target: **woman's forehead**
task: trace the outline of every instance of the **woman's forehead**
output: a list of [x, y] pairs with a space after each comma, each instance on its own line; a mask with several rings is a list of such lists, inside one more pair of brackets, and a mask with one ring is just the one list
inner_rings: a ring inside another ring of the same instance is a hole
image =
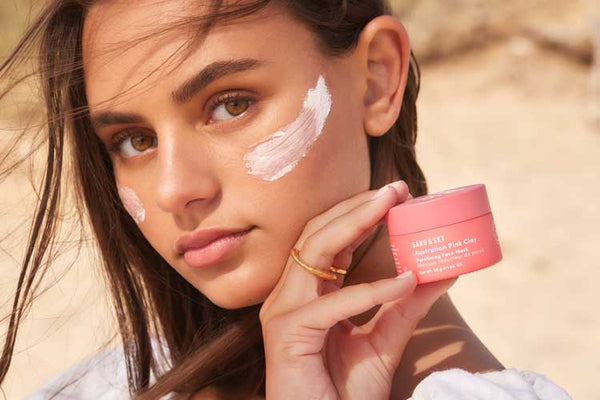
[[115, 2], [103, 3], [90, 9], [84, 24], [83, 37], [83, 59], [86, 90], [90, 105], [100, 103], [145, 80], [141, 86], [152, 85], [165, 78], [164, 72], [171, 72], [170, 68], [177, 64], [177, 68], [167, 77], [174, 82], [174, 86], [198, 72], [199, 68], [215, 61], [238, 59], [261, 59], [271, 64], [279, 62], [291, 63], [293, 57], [306, 58], [307, 54], [316, 50], [311, 32], [298, 21], [272, 7], [260, 10], [253, 15], [213, 26], [206, 36], [183, 63], [179, 64], [176, 54], [182, 55], [190, 44], [191, 33], [183, 27], [161, 33], [169, 24], [181, 22], [183, 10], [173, 5], [186, 2], [169, 0], [158, 2], [154, 1], [139, 7], [137, 2]]

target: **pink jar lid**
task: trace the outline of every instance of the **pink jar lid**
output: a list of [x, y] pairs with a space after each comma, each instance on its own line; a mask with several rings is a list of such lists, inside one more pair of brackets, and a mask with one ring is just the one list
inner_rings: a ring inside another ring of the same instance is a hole
[[389, 235], [400, 235], [419, 232], [460, 222], [486, 214], [491, 212], [485, 184], [474, 184], [443, 191], [438, 193], [421, 196], [408, 200], [390, 209], [386, 215], [386, 222]]

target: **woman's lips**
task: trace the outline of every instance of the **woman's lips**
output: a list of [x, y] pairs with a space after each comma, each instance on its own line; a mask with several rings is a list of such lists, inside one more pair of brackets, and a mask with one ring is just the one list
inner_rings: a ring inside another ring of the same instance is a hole
[[248, 230], [221, 237], [202, 247], [186, 250], [183, 256], [187, 264], [192, 267], [207, 267], [219, 261], [236, 248], [237, 248], [246, 236], [254, 227], [248, 229]]

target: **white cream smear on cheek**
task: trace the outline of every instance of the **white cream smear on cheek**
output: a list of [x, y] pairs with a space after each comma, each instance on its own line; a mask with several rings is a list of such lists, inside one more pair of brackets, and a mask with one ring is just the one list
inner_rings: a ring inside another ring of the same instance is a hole
[[330, 110], [332, 102], [331, 95], [328, 90], [323, 76], [319, 76], [316, 86], [308, 90], [303, 103], [303, 108], [295, 120], [259, 143], [251, 146], [252, 150], [244, 155], [245, 163], [249, 173], [267, 181], [273, 181], [283, 176], [292, 170], [302, 158], [306, 156], [308, 150], [320, 135]]
[[130, 215], [134, 220], [137, 223], [143, 222], [145, 219], [145, 210], [139, 198], [134, 190], [126, 186], [118, 186], [118, 193], [125, 208]]

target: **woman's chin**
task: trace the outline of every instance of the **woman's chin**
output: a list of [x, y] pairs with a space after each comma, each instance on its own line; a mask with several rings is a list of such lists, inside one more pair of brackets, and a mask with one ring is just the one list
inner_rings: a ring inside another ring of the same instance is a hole
[[225, 297], [220, 293], [214, 296], [205, 295], [211, 302], [221, 308], [231, 310], [243, 308], [252, 306], [258, 304], [262, 303], [266, 297], [253, 297], [246, 295], [240, 292], [233, 296]]
[[252, 286], [247, 279], [239, 282], [220, 282], [216, 284], [218, 282], [212, 281], [213, 285], [203, 287], [203, 290], [198, 289], [214, 304], [221, 308], [232, 310], [251, 306], [262, 303], [268, 296], [273, 289], [276, 283], [265, 285], [260, 285], [255, 282]]
[[281, 271], [269, 270], [264, 269], [262, 266], [270, 261], [261, 260], [260, 262], [253, 262], [249, 260], [245, 260], [225, 266], [221, 269], [214, 269], [219, 272], [209, 278], [205, 277], [193, 276], [189, 281], [214, 304], [221, 308], [232, 310], [252, 306], [264, 302], [275, 287], [281, 275]]

